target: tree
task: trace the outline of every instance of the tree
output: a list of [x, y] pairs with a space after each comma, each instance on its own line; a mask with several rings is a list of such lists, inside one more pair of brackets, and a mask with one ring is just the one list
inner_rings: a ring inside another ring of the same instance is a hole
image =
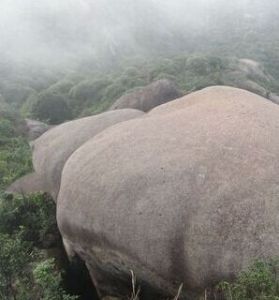
[[65, 99], [62, 95], [55, 93], [50, 92], [52, 91], [46, 91], [39, 94], [37, 101], [33, 104], [32, 109], [32, 113], [31, 113], [33, 117], [42, 121], [47, 122], [51, 124], [58, 124], [63, 122], [72, 118], [72, 113]]

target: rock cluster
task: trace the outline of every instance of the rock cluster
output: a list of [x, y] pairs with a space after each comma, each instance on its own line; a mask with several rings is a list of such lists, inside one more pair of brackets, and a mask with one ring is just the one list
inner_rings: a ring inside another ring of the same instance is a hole
[[120, 296], [130, 290], [130, 269], [136, 274], [142, 287], [142, 293], [149, 291], [165, 296], [175, 295], [180, 282], [184, 283], [185, 295], [194, 296], [218, 281], [231, 278], [257, 258], [278, 257], [279, 241], [279, 175], [279, 106], [259, 96], [237, 88], [216, 86], [210, 87], [156, 107], [146, 114], [130, 109], [110, 111], [100, 115], [73, 121], [56, 127], [43, 135], [34, 143], [33, 158], [35, 172], [44, 178], [44, 185], [57, 201], [57, 221], [69, 255], [77, 254], [85, 261], [93, 281], [101, 295]]

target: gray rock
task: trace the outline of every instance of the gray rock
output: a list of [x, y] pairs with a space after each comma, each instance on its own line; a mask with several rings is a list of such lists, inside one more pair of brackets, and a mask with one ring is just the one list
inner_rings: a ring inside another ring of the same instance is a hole
[[269, 93], [268, 95], [268, 99], [277, 104], [279, 104], [279, 96], [277, 94], [273, 93]]
[[59, 191], [61, 174], [65, 163], [75, 150], [79, 148], [84, 143], [105, 129], [117, 123], [141, 116], [144, 114], [138, 110], [126, 109], [124, 110], [112, 111], [93, 116], [71, 121], [55, 127], [44, 134], [32, 143], [33, 153], [33, 164], [35, 171], [44, 182], [44, 187], [46, 188], [46, 192], [50, 193], [55, 200]]
[[6, 191], [7, 193], [24, 194], [24, 195], [36, 192], [41, 192], [46, 190], [46, 188], [44, 185], [44, 180], [41, 179], [39, 175], [34, 172], [24, 176], [15, 181], [14, 183], [10, 185]]
[[136, 89], [135, 91], [126, 94], [121, 97], [111, 106], [111, 110], [127, 108], [131, 108], [138, 109], [142, 111], [146, 112], [155, 107], [164, 103], [168, 102], [181, 96], [182, 96], [181, 92], [179, 91], [177, 87], [172, 81], [166, 79], [162, 79], [152, 83], [145, 87]]
[[52, 127], [42, 122], [36, 120], [26, 119], [25, 119], [27, 135], [29, 140], [35, 140]]
[[260, 63], [254, 60], [250, 59], [240, 59], [238, 63], [238, 69], [251, 79], [255, 79], [259, 81], [268, 82], [274, 80], [271, 75], [267, 73], [263, 65]]
[[149, 113], [147, 117], [133, 120], [113, 126], [81, 146], [70, 158], [64, 167], [57, 208], [58, 224], [64, 240], [68, 246], [85, 260], [100, 295], [121, 296], [124, 286], [130, 289], [130, 268], [136, 273], [144, 293], [146, 283], [166, 296], [176, 294], [179, 284], [184, 281], [185, 295], [195, 295], [211, 284], [231, 278], [257, 258], [275, 257], [279, 255], [279, 175], [279, 107], [266, 99], [246, 91], [227, 87], [211, 87], [158, 107]]

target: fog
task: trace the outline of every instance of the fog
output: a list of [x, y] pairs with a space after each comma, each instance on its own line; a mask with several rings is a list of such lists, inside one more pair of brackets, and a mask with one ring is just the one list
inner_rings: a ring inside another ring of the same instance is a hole
[[171, 53], [182, 51], [190, 51], [199, 46], [192, 42], [197, 39], [210, 41], [216, 32], [216, 28], [222, 28], [233, 31], [238, 22], [246, 21], [253, 27], [266, 27], [266, 21], [276, 17], [279, 4], [274, 0], [267, 1], [255, 0], [238, 0], [229, 2], [225, 0], [86, 0], [1, 0], [0, 13], [0, 34], [1, 38], [0, 51], [0, 57], [5, 60], [37, 64], [56, 65], [75, 63], [89, 59], [102, 59], [128, 55], [155, 54], [160, 52]]

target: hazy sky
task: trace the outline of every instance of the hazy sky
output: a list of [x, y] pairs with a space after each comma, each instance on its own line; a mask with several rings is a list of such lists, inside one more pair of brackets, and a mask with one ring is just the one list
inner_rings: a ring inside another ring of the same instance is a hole
[[[9, 56], [17, 60], [25, 60], [48, 63], [72, 60], [88, 55], [93, 57], [107, 51], [113, 53], [120, 50], [124, 51], [128, 48], [141, 49], [143, 39], [147, 37], [151, 40], [155, 38], [167, 39], [171, 35], [178, 30], [197, 33], [201, 30], [206, 29], [208, 18], [214, 14], [224, 14], [233, 10], [237, 12], [241, 11], [249, 14], [250, 9], [263, 6], [263, 1], [257, 0], [237, 0], [233, 1], [221, 0], [1, 0], [0, 5], [0, 58]], [[275, 0], [269, 0], [271, 4]]]

